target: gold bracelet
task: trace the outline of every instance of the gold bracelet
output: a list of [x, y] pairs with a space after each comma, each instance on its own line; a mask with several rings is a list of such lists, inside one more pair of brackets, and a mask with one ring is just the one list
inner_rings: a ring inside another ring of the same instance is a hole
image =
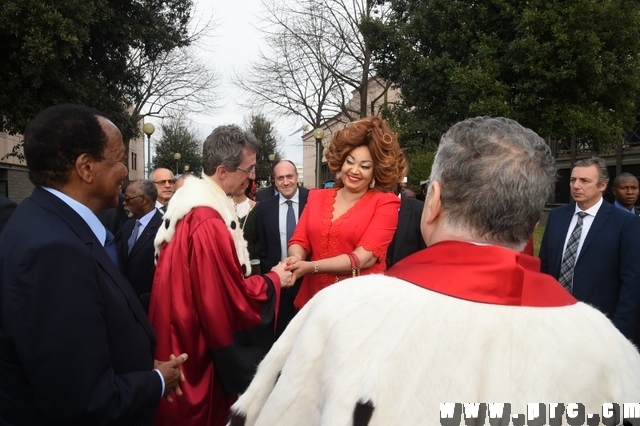
[[313, 261], [314, 265], [314, 270], [313, 268], [312, 274], [318, 274], [319, 270], [319, 266], [317, 261]]

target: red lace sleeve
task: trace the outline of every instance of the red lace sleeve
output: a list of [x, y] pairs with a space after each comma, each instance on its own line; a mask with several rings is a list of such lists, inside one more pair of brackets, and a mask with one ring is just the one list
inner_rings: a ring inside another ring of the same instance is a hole
[[375, 203], [375, 210], [368, 227], [362, 236], [358, 244], [366, 250], [372, 252], [374, 256], [380, 260], [384, 261], [387, 249], [397, 228], [400, 203], [399, 197], [392, 193], [378, 193], [371, 201]]

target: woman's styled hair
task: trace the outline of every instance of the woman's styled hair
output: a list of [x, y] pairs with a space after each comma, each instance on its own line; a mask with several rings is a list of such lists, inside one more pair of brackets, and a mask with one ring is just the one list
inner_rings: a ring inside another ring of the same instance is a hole
[[[335, 133], [325, 153], [329, 169], [335, 174], [340, 171], [348, 155], [356, 148], [362, 146], [367, 146], [371, 154], [373, 162], [373, 176], [375, 180], [375, 189], [386, 192], [392, 191], [407, 173], [407, 166], [403, 152], [400, 148], [396, 134], [392, 132], [387, 122], [378, 116], [373, 116], [347, 124], [343, 129]], [[335, 187], [343, 187], [344, 184], [340, 176], [336, 176]]]

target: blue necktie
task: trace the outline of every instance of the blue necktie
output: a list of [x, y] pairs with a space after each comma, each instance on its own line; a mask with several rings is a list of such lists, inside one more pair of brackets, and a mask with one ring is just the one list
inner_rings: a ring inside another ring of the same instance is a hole
[[131, 235], [129, 239], [128, 240], [128, 253], [130, 253], [137, 240], [138, 236], [139, 228], [141, 224], [139, 220], [137, 218]]
[[118, 270], [120, 267], [115, 239], [114, 235], [106, 228], [106, 238], [104, 248], [110, 258]]
[[286, 221], [286, 236], [287, 242], [290, 240], [293, 234], [296, 224], [295, 214], [293, 208], [292, 204], [292, 200], [286, 200], [288, 207]]

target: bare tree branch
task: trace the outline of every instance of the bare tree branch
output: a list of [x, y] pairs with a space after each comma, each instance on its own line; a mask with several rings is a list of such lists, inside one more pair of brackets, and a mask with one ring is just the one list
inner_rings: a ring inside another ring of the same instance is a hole
[[199, 113], [216, 108], [217, 94], [215, 90], [219, 83], [219, 74], [207, 66], [194, 54], [195, 48], [199, 43], [209, 32], [212, 26], [212, 20], [210, 19], [202, 25], [198, 25], [189, 38], [188, 46], [172, 50], [161, 55], [152, 61], [147, 59], [137, 51], [131, 51], [130, 56], [130, 66], [142, 70], [144, 81], [139, 87], [134, 88], [134, 97], [132, 115], [137, 117], [176, 115], [186, 111]]
[[[295, 3], [284, 0], [262, 0], [267, 14], [265, 27], [261, 28], [269, 48], [261, 52], [257, 60], [251, 64], [249, 71], [242, 75], [235, 74], [235, 83], [249, 94], [245, 106], [258, 107], [273, 114], [296, 116], [314, 127], [341, 113], [350, 121], [369, 115], [367, 93], [370, 79], [375, 76], [371, 66], [371, 53], [359, 29], [363, 19], [383, 12], [373, 7], [371, 0], [302, 0]], [[375, 99], [383, 98], [384, 93]]]

